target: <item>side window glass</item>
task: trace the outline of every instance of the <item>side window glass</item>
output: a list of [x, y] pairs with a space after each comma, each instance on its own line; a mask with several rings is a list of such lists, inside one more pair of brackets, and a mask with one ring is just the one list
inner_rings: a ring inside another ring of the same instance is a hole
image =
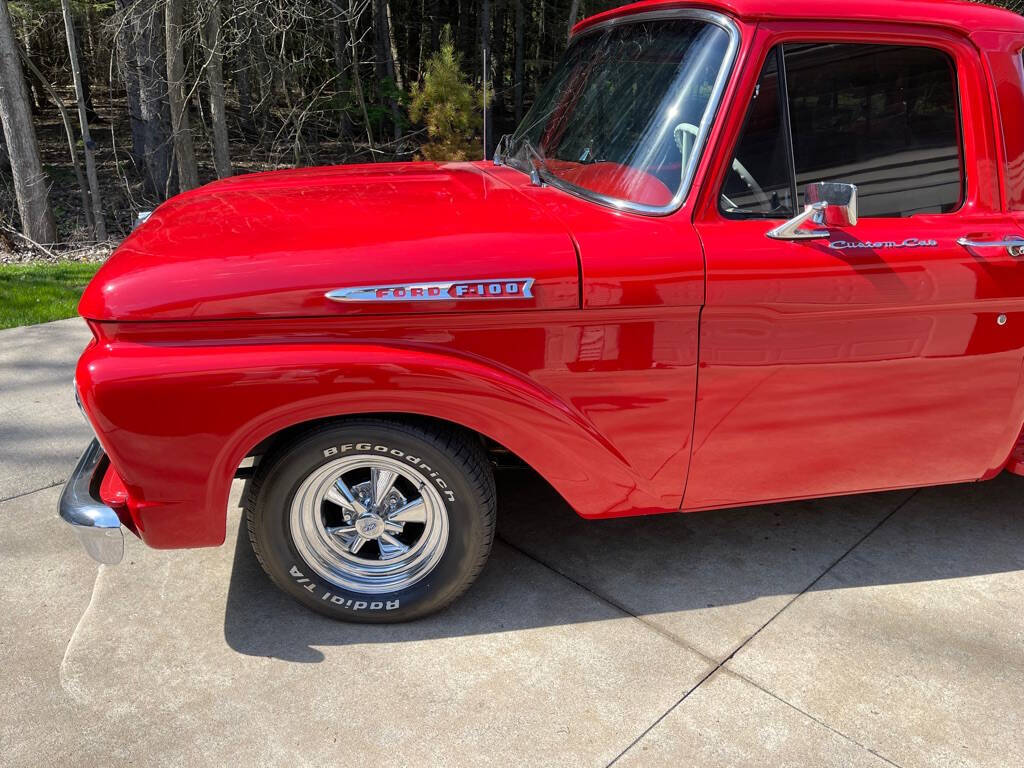
[[721, 191], [720, 209], [726, 216], [748, 218], [789, 218], [795, 215], [793, 204], [789, 139], [785, 121], [783, 91], [780, 82], [779, 58], [777, 49], [770, 53], [763, 68], [748, 110], [742, 134]]
[[938, 50], [921, 47], [848, 44], [786, 44], [784, 52], [797, 187], [802, 208], [804, 186], [817, 181], [839, 181], [857, 184], [861, 217], [904, 217], [919, 213], [943, 213], [956, 210], [961, 204], [963, 189], [958, 95], [955, 70], [951, 58]]

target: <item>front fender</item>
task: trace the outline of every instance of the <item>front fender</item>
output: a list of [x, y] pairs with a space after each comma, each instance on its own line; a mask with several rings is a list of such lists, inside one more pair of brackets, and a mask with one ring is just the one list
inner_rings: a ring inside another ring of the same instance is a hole
[[[225, 539], [225, 510], [232, 479], [239, 462], [261, 441], [290, 426], [321, 418], [370, 413], [406, 413], [442, 419], [469, 428], [504, 445], [535, 469], [583, 516], [596, 517], [677, 510], [683, 486], [677, 461], [654, 473], [632, 461], [572, 402], [517, 370], [457, 352], [369, 343], [300, 343], [175, 346], [106, 340], [85, 350], [76, 372], [83, 403], [130, 495], [132, 512], [140, 537], [153, 547], [217, 546]], [[689, 456], [686, 438], [679, 443], [679, 461]]]

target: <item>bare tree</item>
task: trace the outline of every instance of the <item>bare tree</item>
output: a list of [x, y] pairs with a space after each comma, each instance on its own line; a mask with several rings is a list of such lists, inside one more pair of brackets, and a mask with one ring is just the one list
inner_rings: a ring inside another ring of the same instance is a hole
[[184, 0], [165, 0], [165, 22], [167, 77], [167, 89], [171, 112], [171, 121], [174, 151], [178, 170], [179, 189], [183, 191], [197, 187], [199, 183], [184, 84], [184, 39], [182, 31], [184, 8]]
[[[69, 179], [76, 159], [86, 177], [74, 106], [55, 84], [67, 82], [69, 66], [77, 61], [76, 98], [85, 102], [92, 138], [97, 138], [97, 118], [90, 108], [90, 92], [109, 123], [109, 141], [96, 148], [94, 165], [109, 231], [115, 229], [113, 212], [137, 204], [147, 209], [175, 192], [197, 184], [200, 170], [212, 165], [220, 177], [242, 168], [265, 170], [292, 164], [410, 159], [428, 132], [419, 125], [407, 129], [410, 92], [438, 47], [441, 26], [450, 26], [461, 68], [477, 85], [486, 69], [488, 106], [474, 105], [476, 121], [487, 108], [486, 145], [491, 150], [498, 135], [512, 130], [529, 108], [534, 93], [549, 76], [566, 44], [567, 21], [612, 7], [622, 0], [381, 0], [60, 0], [8, 0], [17, 38], [40, 73], [29, 81], [40, 105], [36, 130], [63, 105], [70, 116], [72, 161], [59, 157]], [[67, 57], [60, 15], [62, 6], [73, 12], [74, 53]], [[0, 207], [15, 208], [10, 172], [0, 171]], [[72, 216], [94, 215], [89, 179], [85, 180], [85, 206], [74, 201]], [[120, 131], [131, 128], [131, 168]]]
[[[376, 52], [376, 71], [378, 80], [382, 83], [386, 82], [395, 83], [396, 79], [395, 62], [393, 56], [389, 7], [388, 0], [373, 0], [374, 32]], [[402, 134], [401, 115], [398, 103], [392, 95], [388, 95], [387, 99], [392, 116], [395, 141], [400, 139]]]
[[513, 85], [514, 95], [514, 118], [517, 125], [521, 122], [523, 115], [523, 89], [525, 77], [525, 61], [524, 57], [525, 39], [524, 6], [524, 0], [515, 0], [515, 32], [514, 55]]
[[72, 14], [68, 0], [61, 0], [62, 10], [66, 32], [69, 54], [84, 148], [86, 172], [88, 181], [93, 223], [93, 237], [99, 241], [105, 241], [107, 236], [98, 181], [96, 171], [94, 146], [90, 133], [87, 112], [87, 102], [79, 63], [78, 52]]
[[571, 0], [568, 23], [567, 34], [567, 40], [571, 38], [572, 30], [576, 23], [579, 11], [579, 0]]
[[490, 59], [491, 31], [491, 5], [490, 0], [482, 0], [480, 23], [482, 62], [482, 79], [484, 99], [483, 104], [483, 143], [484, 159], [486, 159], [492, 146], [490, 136], [493, 126], [490, 103], [487, 97], [491, 63]]
[[333, 29], [332, 40], [334, 47], [334, 64], [340, 84], [336, 90], [339, 95], [338, 114], [338, 128], [339, 138], [348, 139], [352, 131], [352, 123], [341, 97], [351, 87], [348, 76], [350, 52], [348, 41], [349, 35], [348, 30], [349, 26], [346, 9], [339, 0], [335, 0], [332, 4], [333, 12], [332, 25]]
[[56, 105], [61, 116], [69, 149], [69, 156], [71, 160], [87, 225], [91, 231], [95, 234], [95, 227], [89, 190], [78, 157], [75, 136], [66, 106], [51, 84], [46, 80], [31, 59], [27, 55], [22, 59], [25, 65]]
[[56, 239], [55, 220], [48, 199], [48, 183], [42, 169], [29, 101], [7, 0], [0, 0], [0, 117], [6, 141], [23, 233], [37, 243], [53, 243]]
[[[39, 67], [31, 66], [25, 74], [28, 87], [27, 91], [33, 115], [40, 113], [46, 103], [47, 92], [37, 73]], [[24, 55], [22, 61], [33, 62], [39, 58], [39, 52], [34, 44], [34, 30], [23, 28], [22, 38]]]
[[232, 175], [225, 107], [223, 67], [223, 40], [221, 32], [221, 7], [220, 0], [209, 0], [208, 15], [203, 26], [203, 39], [207, 53], [206, 76], [209, 87], [209, 94], [214, 164], [219, 178], [225, 178]]
[[[361, 10], [357, 4], [357, 0], [348, 0], [349, 4], [347, 19], [349, 30], [349, 41], [352, 52], [353, 66], [353, 89], [357, 97], [364, 122], [367, 138], [372, 153], [374, 149], [374, 140], [360, 74], [356, 30]], [[376, 162], [376, 153], [371, 156]]]
[[122, 75], [127, 94], [132, 141], [132, 159], [143, 180], [144, 189], [147, 195], [156, 199], [163, 199], [169, 196], [176, 179], [171, 148], [170, 112], [167, 97], [163, 25], [163, 14], [159, 5], [160, 0], [116, 0], [121, 15], [117, 22], [117, 48], [123, 71]]

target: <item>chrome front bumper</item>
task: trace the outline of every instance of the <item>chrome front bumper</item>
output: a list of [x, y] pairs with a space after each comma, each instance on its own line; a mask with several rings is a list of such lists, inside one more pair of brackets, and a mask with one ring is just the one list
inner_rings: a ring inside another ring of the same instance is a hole
[[111, 565], [119, 563], [123, 559], [124, 539], [120, 521], [114, 510], [105, 505], [94, 496], [94, 488], [98, 488], [101, 477], [98, 472], [105, 458], [105, 453], [97, 440], [93, 439], [86, 449], [64, 487], [59, 504], [59, 516], [72, 527], [89, 555], [98, 562]]

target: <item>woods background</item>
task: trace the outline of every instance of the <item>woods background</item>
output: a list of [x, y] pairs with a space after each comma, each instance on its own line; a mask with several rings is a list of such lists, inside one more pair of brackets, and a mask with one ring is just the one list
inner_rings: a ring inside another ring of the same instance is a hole
[[[0, 0], [0, 120], [4, 128], [0, 151], [0, 253], [48, 253], [117, 241], [129, 231], [138, 211], [150, 209], [177, 192], [235, 173], [308, 165], [401, 160], [422, 157], [478, 158], [482, 155], [485, 102], [488, 147], [517, 124], [562, 54], [573, 21], [621, 4], [613, 0], [105, 0]], [[489, 97], [482, 94], [486, 62]], [[1019, 10], [1020, 0], [1003, 3]]]

